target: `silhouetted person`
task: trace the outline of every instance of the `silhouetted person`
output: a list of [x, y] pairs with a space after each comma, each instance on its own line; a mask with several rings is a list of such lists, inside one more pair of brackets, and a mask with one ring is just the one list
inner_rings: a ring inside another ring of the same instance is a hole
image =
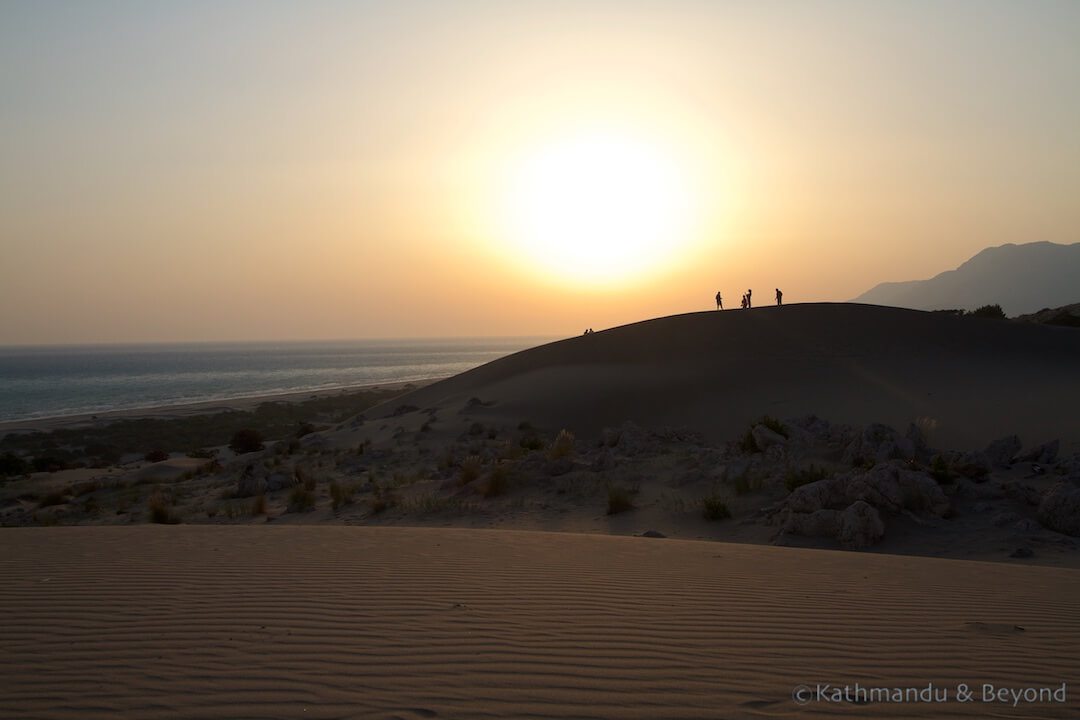
[[782, 304], [782, 299], [783, 295], [782, 291], [778, 288], [776, 290], [776, 302], [777, 306], [783, 305]]
[[715, 298], [716, 302], [717, 310], [722, 310], [722, 302], [721, 291], [717, 291]]
[[747, 297], [745, 293], [744, 293], [741, 298], [741, 309], [747, 309]]
[[748, 289], [746, 296], [747, 307], [748, 309], [752, 307], [751, 300], [752, 293], [752, 289]]

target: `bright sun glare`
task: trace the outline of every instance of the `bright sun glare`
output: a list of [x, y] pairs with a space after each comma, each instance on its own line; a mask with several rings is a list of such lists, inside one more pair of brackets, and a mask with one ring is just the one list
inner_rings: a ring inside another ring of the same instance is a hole
[[544, 273], [575, 284], [611, 284], [641, 276], [670, 263], [689, 242], [693, 217], [689, 185], [674, 156], [640, 138], [610, 133], [572, 136], [539, 146], [516, 166], [507, 187], [505, 233], [515, 255]]

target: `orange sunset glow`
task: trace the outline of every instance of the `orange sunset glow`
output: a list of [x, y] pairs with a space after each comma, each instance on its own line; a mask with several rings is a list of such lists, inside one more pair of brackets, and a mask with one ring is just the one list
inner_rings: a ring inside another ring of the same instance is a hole
[[4, 104], [0, 173], [1, 298], [0, 343], [556, 334], [709, 307], [717, 288], [733, 299], [747, 288], [785, 288], [790, 301], [847, 301], [882, 281], [921, 278], [955, 266], [986, 246], [1035, 241], [1068, 242], [1080, 218], [1078, 7], [1073, 3], [648, 3], [418, 3], [294, 3], [46, 5], [7, 2], [0, 10], [0, 55]]

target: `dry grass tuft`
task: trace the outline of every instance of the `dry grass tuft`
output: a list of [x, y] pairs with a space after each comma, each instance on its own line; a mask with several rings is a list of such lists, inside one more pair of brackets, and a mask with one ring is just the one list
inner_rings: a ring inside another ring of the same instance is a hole
[[574, 451], [574, 435], [566, 429], [562, 429], [558, 434], [548, 450], [548, 457], [552, 460], [571, 457]]

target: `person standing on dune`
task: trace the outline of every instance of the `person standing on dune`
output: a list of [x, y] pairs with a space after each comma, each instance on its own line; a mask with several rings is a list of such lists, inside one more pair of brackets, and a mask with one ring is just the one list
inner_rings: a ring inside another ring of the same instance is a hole
[[721, 291], [717, 291], [715, 298], [716, 302], [717, 310], [722, 310], [722, 302]]
[[746, 306], [748, 310], [752, 307], [751, 303], [752, 289], [748, 289], [747, 293], [746, 294]]
[[781, 290], [778, 287], [776, 290], [776, 302], [777, 306], [781, 306], [782, 304], [782, 298], [783, 294]]

